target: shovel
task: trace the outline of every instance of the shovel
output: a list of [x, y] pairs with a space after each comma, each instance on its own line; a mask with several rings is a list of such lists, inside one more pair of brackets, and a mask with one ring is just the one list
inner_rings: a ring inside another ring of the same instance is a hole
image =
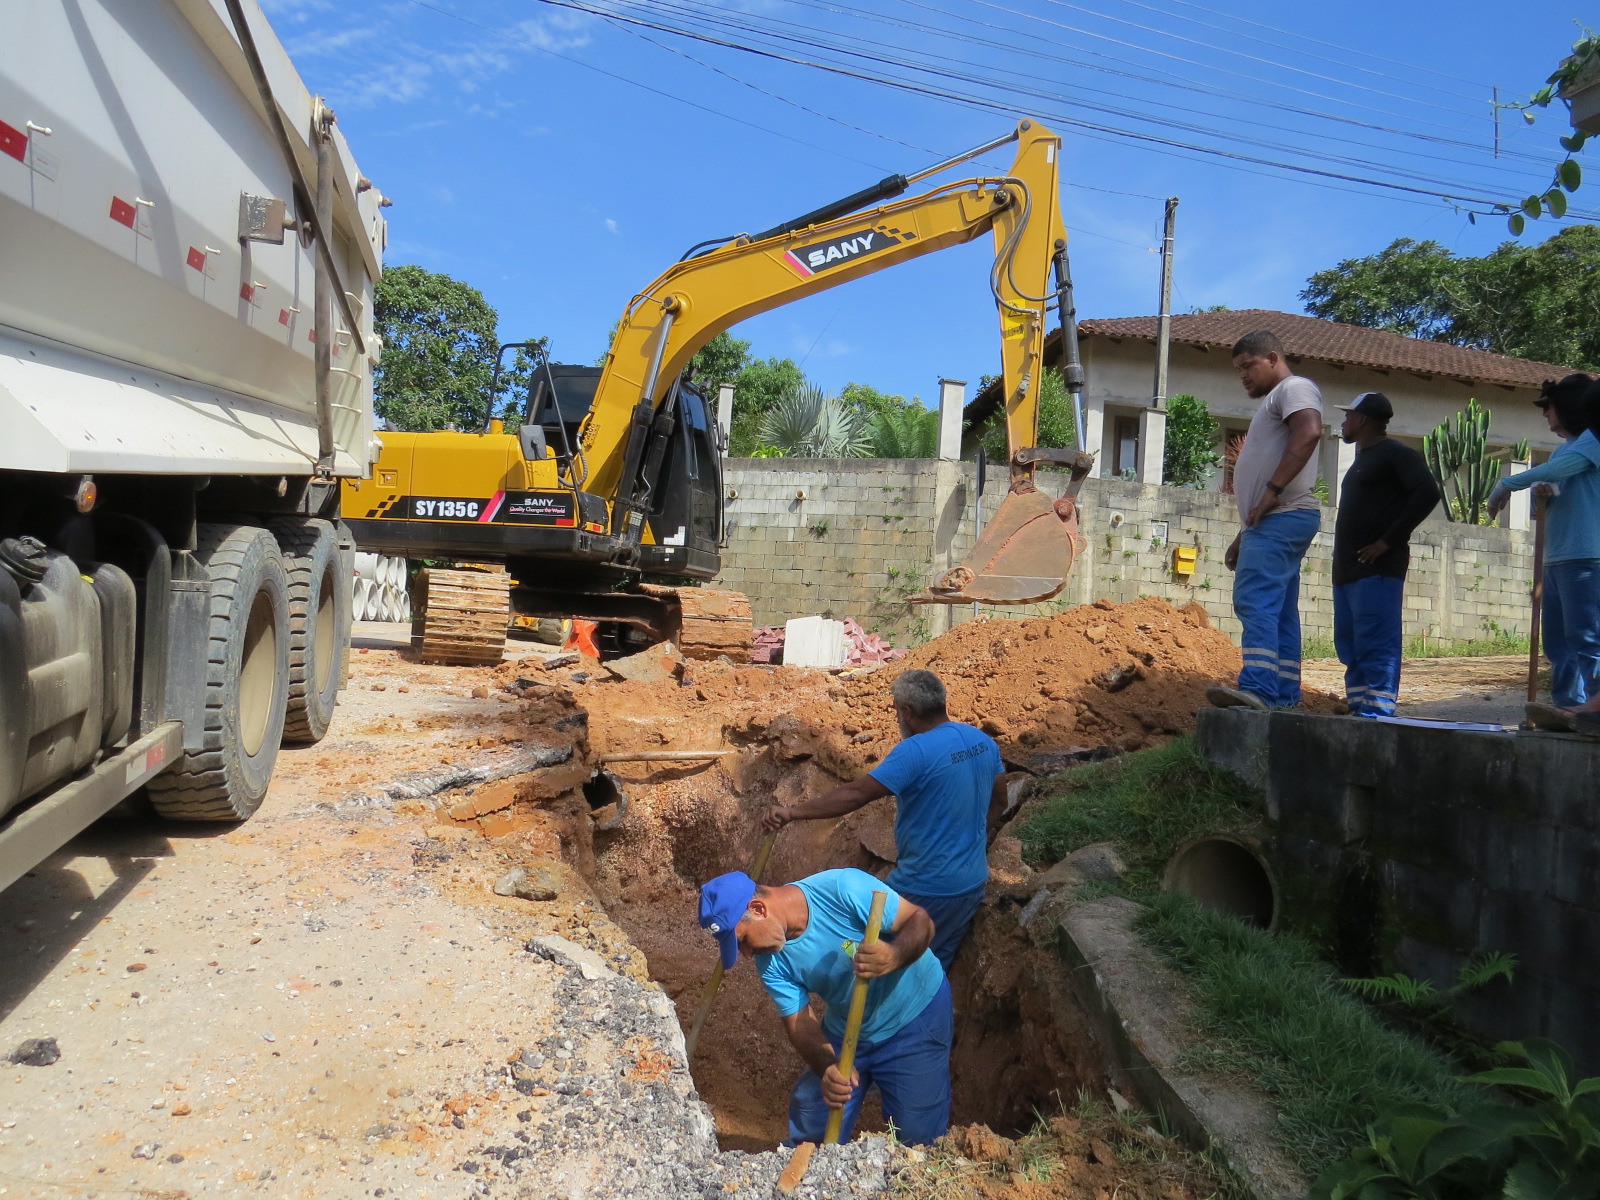
[[[868, 980], [857, 977], [854, 982], [845, 1033], [837, 1065], [839, 1073], [847, 1081], [851, 1078], [854, 1066], [854, 1059], [862, 1023], [869, 984]], [[888, 892], [874, 890], [868, 921], [861, 945], [868, 946], [878, 942]], [[831, 1110], [826, 1129], [823, 1145], [838, 1144], [841, 1132], [844, 1110], [844, 1106]]]
[[[925, 591], [907, 598], [911, 604], [976, 602], [1007, 605], [1032, 603], [1054, 598], [1065, 586], [1076, 558], [1088, 545], [1079, 528], [1077, 494], [1094, 461], [1087, 453], [1031, 449], [1018, 454], [1019, 465], [1008, 494], [963, 562], [945, 573]], [[1038, 488], [1033, 479], [1033, 461], [1054, 461], [1067, 454], [1072, 477], [1061, 497], [1054, 498]]]
[[[686, 1041], [686, 1061], [692, 1062], [699, 1037], [725, 973], [720, 956], [702, 995], [700, 1004]], [[749, 873], [751, 878], [758, 883], [772, 852], [778, 831], [774, 830], [763, 839]]]

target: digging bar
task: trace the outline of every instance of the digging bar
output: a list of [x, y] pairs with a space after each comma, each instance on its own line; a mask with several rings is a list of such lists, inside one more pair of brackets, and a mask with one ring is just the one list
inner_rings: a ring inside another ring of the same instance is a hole
[[[703, 992], [698, 1010], [686, 1041], [686, 1062], [692, 1062], [699, 1037], [725, 972], [719, 955], [717, 963]], [[750, 877], [758, 883], [774, 847], [778, 831], [774, 830], [763, 839], [749, 873]]]
[[1527, 702], [1531, 704], [1538, 700], [1538, 678], [1543, 595], [1546, 513], [1547, 499], [1538, 495], [1535, 499], [1535, 539], [1530, 624], [1530, 646], [1527, 679]]
[[[857, 977], [854, 983], [844, 1039], [841, 1046], [838, 1067], [839, 1074], [848, 1082], [853, 1071], [855, 1053], [862, 1023], [869, 984], [868, 980]], [[877, 943], [888, 893], [880, 890], [874, 890], [867, 926], [861, 945], [863, 947]], [[823, 1145], [837, 1144], [840, 1138], [844, 1106], [830, 1112]]]

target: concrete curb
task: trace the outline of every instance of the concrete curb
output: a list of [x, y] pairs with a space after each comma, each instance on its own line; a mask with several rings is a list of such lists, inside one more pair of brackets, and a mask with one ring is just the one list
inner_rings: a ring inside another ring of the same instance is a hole
[[1182, 1050], [1196, 1041], [1186, 986], [1180, 974], [1161, 964], [1131, 928], [1143, 906], [1119, 897], [1109, 897], [1068, 907], [1055, 924], [1062, 934], [1059, 948], [1071, 972], [1077, 994], [1111, 1060], [1114, 1082], [1162, 1119], [1186, 1144], [1214, 1149], [1256, 1200], [1302, 1200], [1309, 1183], [1278, 1149], [1273, 1131], [1277, 1112], [1266, 1094], [1234, 1081], [1200, 1077], [1179, 1067]]

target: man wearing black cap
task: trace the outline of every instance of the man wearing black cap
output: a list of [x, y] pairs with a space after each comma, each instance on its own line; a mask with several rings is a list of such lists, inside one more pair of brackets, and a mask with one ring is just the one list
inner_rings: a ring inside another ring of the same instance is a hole
[[1334, 638], [1339, 659], [1346, 667], [1347, 702], [1353, 715], [1372, 717], [1394, 715], [1401, 669], [1403, 588], [1409, 563], [1408, 540], [1412, 532], [1439, 502], [1440, 492], [1421, 454], [1389, 438], [1385, 430], [1394, 413], [1390, 400], [1379, 392], [1365, 392], [1349, 406], [1336, 406], [1346, 414], [1340, 431], [1344, 441], [1357, 447], [1357, 455], [1340, 488], [1333, 552]]

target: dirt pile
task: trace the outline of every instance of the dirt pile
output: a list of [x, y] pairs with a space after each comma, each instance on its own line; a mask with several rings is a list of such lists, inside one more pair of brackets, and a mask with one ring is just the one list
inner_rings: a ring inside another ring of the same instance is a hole
[[898, 738], [887, 685], [902, 670], [920, 667], [938, 672], [949, 690], [951, 716], [988, 730], [1014, 762], [1108, 745], [1128, 751], [1191, 729], [1208, 684], [1234, 680], [1240, 666], [1240, 653], [1194, 603], [1179, 610], [1155, 598], [1118, 605], [1103, 601], [1044, 619], [968, 622], [886, 666], [838, 673], [797, 668], [694, 663], [676, 686], [592, 680], [579, 684], [578, 697], [591, 714], [594, 743], [605, 751], [776, 742], [781, 756], [791, 759], [811, 756], [838, 778], [850, 778], [880, 761]]

